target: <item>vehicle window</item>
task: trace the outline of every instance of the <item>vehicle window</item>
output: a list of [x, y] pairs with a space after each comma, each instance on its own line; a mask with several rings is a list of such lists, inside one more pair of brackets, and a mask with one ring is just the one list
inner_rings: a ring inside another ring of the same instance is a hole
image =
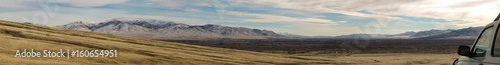
[[[500, 41], [495, 41], [493, 48], [493, 56], [498, 57], [500, 57]], [[497, 30], [497, 33], [496, 40], [500, 40], [500, 37], [499, 39], [500, 35], [500, 31]], [[500, 29], [500, 28], [499, 27], [499, 29]]]
[[493, 32], [494, 34], [493, 28], [490, 27], [490, 28], [485, 29], [481, 34], [477, 42], [474, 47], [473, 52], [474, 50], [474, 56], [478, 57], [477, 56], [481, 57], [485, 55], [487, 49], [492, 40], [491, 39], [493, 36]]

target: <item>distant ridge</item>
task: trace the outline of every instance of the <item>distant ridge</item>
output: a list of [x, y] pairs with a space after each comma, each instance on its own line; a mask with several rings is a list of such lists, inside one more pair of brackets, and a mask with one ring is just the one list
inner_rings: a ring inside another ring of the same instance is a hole
[[200, 25], [194, 25], [180, 24], [169, 21], [144, 20], [142, 19], [129, 19], [117, 18], [113, 19], [103, 22], [81, 22], [81, 21], [63, 25], [56, 26], [56, 27], [83, 31], [103, 33], [116, 35], [133, 37], [156, 38], [180, 38], [193, 39], [216, 38], [226, 38], [247, 39], [260, 39], [273, 38], [286, 37], [278, 34], [271, 31], [265, 30], [253, 29], [241, 27], [231, 27], [212, 24]]
[[286, 32], [282, 33], [278, 33], [281, 35], [289, 37], [302, 38], [331, 38], [334, 36], [307, 36], [295, 34], [289, 32]]
[[444, 30], [435, 30], [435, 29], [424, 31], [415, 32], [411, 31], [403, 33], [395, 34], [354, 34], [337, 36], [334, 38], [385, 38], [402, 39], [400, 38], [409, 39], [472, 39], [476, 38], [483, 28], [482, 26], [478, 27], [472, 27], [455, 30], [450, 29]]
[[124, 36], [135, 37], [150, 38], [154, 38], [163, 39], [161, 38], [172, 39], [174, 38], [179, 39], [219, 39], [223, 38], [242, 39], [257, 39], [280, 38], [292, 37], [301, 38], [385, 38], [408, 39], [471, 39], [475, 38], [479, 33], [483, 27], [472, 27], [455, 30], [450, 29], [444, 30], [435, 30], [435, 29], [424, 31], [415, 32], [411, 31], [403, 33], [395, 34], [355, 34], [336, 36], [306, 36], [288, 33], [276, 33], [272, 31], [265, 30], [253, 29], [241, 27], [231, 27], [212, 24], [200, 25], [191, 25], [175, 23], [170, 21], [142, 20], [144, 19], [130, 19], [117, 18], [102, 22], [84, 22], [80, 21], [64, 25], [60, 25], [55, 27], [77, 30], [117, 35]]
[[312, 36], [302, 36], [304, 35], [293, 34], [289, 32], [283, 32], [285, 33], [280, 33], [278, 34], [283, 35], [289, 37], [303, 38], [308, 38]]
[[467, 28], [455, 30], [452, 31], [444, 34], [434, 35], [425, 37], [417, 38], [420, 39], [433, 39], [448, 38], [452, 39], [459, 38], [476, 38], [484, 27], [470, 27], [468, 28]]

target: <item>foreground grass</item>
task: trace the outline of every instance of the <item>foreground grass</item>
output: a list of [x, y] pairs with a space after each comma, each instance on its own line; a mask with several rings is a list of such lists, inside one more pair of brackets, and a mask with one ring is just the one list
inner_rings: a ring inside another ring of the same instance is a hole
[[453, 61], [459, 57], [459, 55], [455, 54], [416, 54], [398, 53], [387, 53], [383, 54], [351, 54], [347, 56], [343, 56], [338, 54], [331, 55], [333, 54], [327, 55], [329, 54], [319, 55], [313, 55], [311, 56], [318, 57], [329, 58], [333, 59], [338, 62], [351, 63], [353, 64], [351, 65], [452, 65]]

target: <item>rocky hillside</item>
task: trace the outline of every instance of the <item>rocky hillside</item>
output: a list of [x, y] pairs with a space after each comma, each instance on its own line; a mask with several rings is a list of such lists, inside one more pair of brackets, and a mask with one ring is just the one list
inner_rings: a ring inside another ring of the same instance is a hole
[[84, 31], [95, 32], [109, 34], [124, 36], [134, 37], [153, 38], [180, 38], [193, 39], [216, 38], [227, 38], [248, 39], [260, 39], [271, 38], [286, 37], [275, 33], [272, 31], [265, 30], [253, 29], [241, 27], [231, 27], [211, 24], [201, 25], [192, 25], [182, 24], [166, 21], [147, 20], [135, 19], [114, 19], [104, 22], [76, 22], [64, 25], [60, 25], [55, 27]]

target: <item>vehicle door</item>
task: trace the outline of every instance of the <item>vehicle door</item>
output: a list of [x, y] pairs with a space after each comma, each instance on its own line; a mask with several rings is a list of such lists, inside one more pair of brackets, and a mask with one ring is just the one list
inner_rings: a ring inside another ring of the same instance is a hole
[[493, 26], [488, 26], [490, 27], [485, 27], [481, 33], [473, 46], [471, 52], [472, 50], [472, 55], [468, 56], [470, 57], [464, 56], [460, 57], [458, 61], [459, 61], [458, 65], [482, 65], [484, 60], [490, 44], [493, 43], [493, 39], [495, 30], [494, 30]]

